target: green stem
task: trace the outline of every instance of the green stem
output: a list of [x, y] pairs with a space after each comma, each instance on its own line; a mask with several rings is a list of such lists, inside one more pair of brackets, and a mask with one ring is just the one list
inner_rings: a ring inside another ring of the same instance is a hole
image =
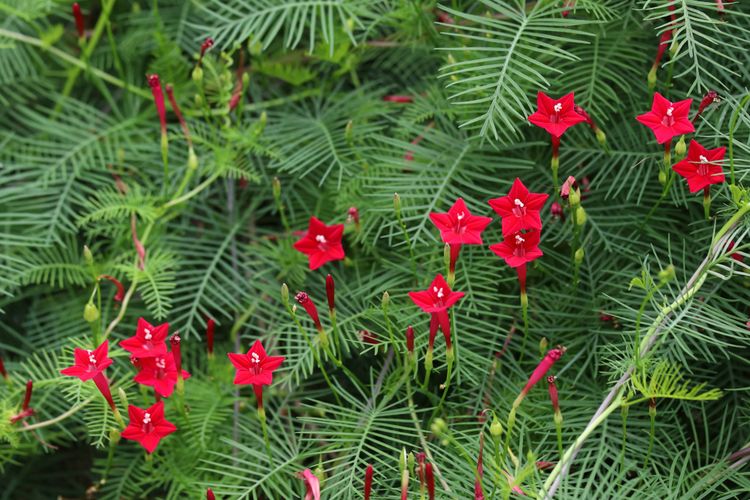
[[740, 113], [747, 104], [750, 99], [750, 93], [741, 100], [739, 105], [734, 111], [730, 120], [729, 129], [729, 142], [728, 147], [730, 170], [731, 185], [735, 185], [734, 156], [734, 134], [738, 118]]

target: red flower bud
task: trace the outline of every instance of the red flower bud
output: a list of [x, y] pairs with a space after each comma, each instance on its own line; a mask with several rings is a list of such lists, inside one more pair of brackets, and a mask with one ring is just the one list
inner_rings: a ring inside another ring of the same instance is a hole
[[295, 299], [299, 304], [303, 306], [306, 311], [313, 321], [317, 330], [320, 331], [322, 330], [322, 326], [319, 317], [317, 309], [315, 305], [306, 292], [298, 292], [295, 297]]
[[4, 379], [8, 380], [8, 375], [4, 365], [3, 359], [0, 355], [0, 373], [3, 377]]
[[429, 500], [434, 500], [435, 496], [435, 487], [434, 482], [433, 467], [431, 463], [425, 463], [425, 478], [428, 492]]
[[215, 496], [211, 488], [208, 488], [206, 492], [206, 500], [215, 500]]
[[358, 333], [361, 342], [366, 343], [373, 345], [379, 345], [379, 340], [376, 334], [372, 332], [365, 330], [360, 330]]
[[326, 278], [326, 289], [329, 311], [334, 311], [335, 307], [335, 285], [334, 280], [331, 274], [328, 274]]
[[364, 500], [369, 500], [370, 498], [372, 485], [373, 475], [373, 466], [370, 464], [368, 464], [365, 472], [364, 491]]
[[550, 214], [553, 218], [557, 219], [561, 219], [565, 216], [564, 215], [563, 209], [559, 202], [553, 202], [550, 207]]
[[181, 339], [177, 332], [171, 337], [170, 342], [177, 372], [178, 379], [182, 379], [182, 370], [181, 347]]
[[136, 223], [136, 215], [132, 213], [131, 218], [131, 234], [132, 238], [137, 254], [139, 261], [139, 267], [142, 271], [145, 266], [146, 251], [144, 246], [139, 239], [137, 234]]
[[190, 132], [187, 124], [175, 99], [174, 94], [173, 86], [171, 84], [167, 84], [165, 87], [166, 92], [172, 108], [180, 123], [183, 133], [188, 144], [191, 149], [192, 147], [192, 140]]
[[206, 52], [214, 45], [214, 41], [211, 37], [207, 37], [203, 43], [202, 43], [200, 51], [200, 55], [198, 65], [202, 64], [202, 59]]
[[541, 380], [552, 367], [556, 361], [560, 359], [566, 350], [564, 347], [558, 347], [549, 351], [533, 372], [513, 406], [517, 406], [526, 394], [532, 389], [535, 384]]
[[556, 414], [560, 412], [559, 404], [558, 391], [556, 385], [556, 376], [548, 376], [547, 378], [549, 394], [553, 409]]
[[384, 102], [403, 103], [409, 103], [413, 102], [413, 97], [406, 95], [387, 95], [382, 98]]
[[355, 207], [350, 207], [347, 212], [348, 214], [347, 218], [348, 222], [353, 222], [356, 224], [354, 225], [359, 225], [360, 221], [359, 210]]
[[576, 179], [572, 176], [569, 176], [564, 182], [561, 188], [560, 195], [563, 199], [567, 199], [569, 196], [571, 190], [577, 187]]
[[30, 416], [33, 416], [35, 412], [29, 405], [32, 393], [33, 385], [33, 380], [28, 380], [26, 384], [26, 389], [21, 411], [17, 414], [10, 417], [11, 425]]
[[98, 276], [98, 280], [105, 279], [109, 281], [116, 286], [117, 290], [113, 300], [117, 302], [121, 302], [124, 297], [124, 287], [120, 281], [109, 275], [103, 274]]
[[702, 99], [699, 105], [699, 107], [692, 121], [694, 122], [701, 115], [705, 109], [707, 107], [711, 104], [719, 101], [719, 97], [717, 91], [709, 90], [706, 94]]
[[413, 328], [410, 324], [407, 328], [406, 333], [406, 341], [407, 351], [411, 354], [415, 353], [414, 352], [414, 330]]
[[207, 340], [207, 350], [209, 355], [213, 354], [214, 338], [215, 321], [210, 317], [207, 321], [206, 329], [207, 333], [206, 332]]
[[72, 6], [72, 10], [75, 21], [77, 32], [79, 38], [84, 38], [85, 34], [85, 25], [84, 20], [79, 3], [75, 2]]
[[147, 75], [148, 84], [151, 88], [154, 101], [157, 111], [159, 117], [162, 135], [166, 135], [166, 129], [167, 125], [166, 120], [166, 109], [160, 80], [157, 74]]

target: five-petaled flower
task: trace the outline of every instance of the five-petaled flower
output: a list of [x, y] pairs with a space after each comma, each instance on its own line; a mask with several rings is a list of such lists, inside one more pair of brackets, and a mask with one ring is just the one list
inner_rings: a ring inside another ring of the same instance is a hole
[[489, 204], [498, 215], [502, 217], [502, 229], [503, 235], [513, 234], [522, 230], [541, 230], [542, 226], [540, 211], [548, 198], [547, 194], [529, 192], [520, 179], [516, 178], [507, 196], [497, 198], [489, 200]]
[[164, 405], [163, 401], [159, 401], [147, 409], [142, 409], [129, 404], [128, 411], [130, 420], [128, 426], [123, 430], [122, 437], [126, 439], [137, 441], [144, 447], [149, 454], [155, 450], [163, 438], [177, 430], [177, 428], [171, 422], [167, 421], [164, 415]]
[[329, 226], [313, 216], [310, 219], [307, 233], [293, 245], [295, 249], [307, 255], [309, 259], [309, 269], [314, 270], [330, 261], [341, 260], [345, 258], [344, 250], [341, 242], [344, 228], [344, 224], [335, 224]]
[[540, 240], [540, 232], [537, 231], [511, 233], [505, 236], [503, 242], [491, 245], [489, 248], [494, 253], [505, 260], [510, 267], [517, 268], [542, 256], [543, 252], [538, 247]]
[[687, 157], [673, 166], [673, 170], [687, 180], [690, 192], [695, 193], [713, 184], [719, 184], [725, 182], [725, 177], [720, 164], [724, 157], [726, 148], [722, 147], [711, 149], [707, 149], [696, 141], [692, 140], [690, 141]]
[[656, 92], [653, 97], [652, 110], [636, 117], [638, 121], [652, 130], [659, 144], [665, 143], [676, 136], [694, 132], [694, 127], [689, 118], [689, 113], [692, 99], [688, 99], [673, 103], [661, 95], [660, 93]]
[[94, 350], [89, 350], [77, 348], [74, 349], [74, 365], [60, 371], [64, 375], [76, 377], [83, 381], [93, 380], [95, 384], [103, 396], [107, 401], [115, 416], [119, 419], [119, 413], [112, 398], [108, 380], [103, 371], [114, 362], [108, 357], [108, 341], [106, 340]]
[[321, 496], [320, 481], [312, 472], [309, 468], [308, 468], [303, 471], [298, 473], [298, 477], [304, 481], [306, 491], [304, 499], [307, 500], [320, 500]]
[[415, 304], [424, 311], [431, 314], [430, 336], [431, 344], [439, 324], [445, 338], [447, 348], [451, 350], [450, 325], [447, 310], [451, 307], [464, 296], [463, 292], [452, 291], [448, 284], [440, 273], [439, 273], [425, 291], [409, 292], [409, 296]]
[[272, 383], [273, 373], [281, 364], [285, 358], [278, 356], [268, 356], [260, 341], [257, 339], [250, 349], [247, 354], [228, 353], [228, 357], [237, 370], [234, 381], [235, 385], [269, 385]]
[[582, 122], [587, 120], [575, 111], [574, 92], [565, 95], [559, 99], [552, 99], [540, 90], [537, 95], [537, 104], [538, 108], [536, 112], [529, 116], [528, 120], [533, 124], [544, 129], [555, 138], [560, 138], [568, 128]]
[[[145, 386], [149, 386], [154, 388], [155, 392], [164, 397], [169, 397], [173, 392], [178, 379], [178, 372], [173, 353], [169, 352], [163, 355], [140, 359], [138, 364], [140, 368], [139, 373], [134, 377], [134, 381]], [[181, 370], [183, 379], [187, 379], [191, 376], [187, 371]]]
[[491, 221], [491, 217], [478, 216], [471, 214], [462, 198], [458, 198], [447, 213], [430, 213], [429, 216], [431, 220], [440, 231], [441, 237], [444, 243], [455, 245], [467, 244], [472, 245], [479, 245], [483, 244], [481, 233]]
[[169, 324], [165, 323], [157, 326], [152, 325], [142, 318], [139, 318], [135, 335], [120, 342], [121, 347], [135, 356], [139, 358], [145, 358], [165, 355], [167, 351], [166, 340], [168, 334]]

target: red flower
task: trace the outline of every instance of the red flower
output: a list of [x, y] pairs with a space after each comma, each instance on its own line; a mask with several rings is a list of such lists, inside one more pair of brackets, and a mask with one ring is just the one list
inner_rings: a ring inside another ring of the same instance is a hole
[[139, 318], [135, 335], [118, 343], [122, 348], [139, 358], [145, 358], [165, 355], [167, 351], [165, 340], [168, 334], [169, 323], [165, 323], [157, 326], [152, 325], [142, 318]]
[[163, 438], [177, 430], [173, 424], [165, 419], [164, 414], [164, 404], [162, 400], [145, 410], [137, 407], [133, 405], [129, 405], [128, 410], [130, 421], [128, 425], [122, 432], [122, 437], [126, 439], [137, 441], [144, 447], [149, 454], [155, 450]]
[[160, 122], [161, 132], [163, 137], [167, 135], [166, 110], [164, 97], [159, 76], [157, 74], [147, 75], [148, 83], [151, 89]]
[[494, 244], [489, 247], [492, 252], [504, 259], [509, 266], [515, 268], [522, 266], [542, 256], [543, 252], [538, 247], [540, 239], [540, 231], [531, 231], [523, 233], [519, 232], [506, 235], [503, 242]]
[[534, 385], [540, 381], [552, 367], [556, 361], [558, 361], [566, 351], [564, 347], [559, 347], [548, 351], [548, 352], [532, 373], [521, 393], [523, 397], [532, 389]]
[[336, 224], [328, 226], [312, 215], [309, 222], [308, 233], [294, 244], [294, 248], [309, 257], [309, 268], [313, 271], [329, 261], [341, 260], [345, 258], [345, 254], [341, 242], [344, 228], [344, 224]]
[[304, 480], [305, 484], [306, 492], [304, 499], [307, 500], [320, 500], [321, 496], [319, 479], [315, 476], [309, 468], [308, 468], [301, 472], [297, 476]]
[[471, 214], [462, 198], [459, 197], [447, 213], [430, 213], [429, 217], [435, 225], [440, 231], [443, 242], [453, 245], [468, 244], [474, 244], [479, 245], [483, 244], [481, 233], [491, 221], [491, 217], [476, 216]]
[[108, 341], [105, 340], [101, 345], [94, 350], [88, 350], [77, 348], [74, 349], [74, 365], [60, 371], [64, 375], [73, 376], [85, 381], [92, 379], [103, 372], [113, 361], [108, 356]]
[[416, 292], [409, 292], [409, 295], [413, 302], [424, 311], [431, 314], [430, 333], [430, 349], [439, 324], [442, 331], [446, 342], [447, 349], [451, 350], [450, 323], [447, 312], [448, 309], [464, 296], [464, 292], [456, 292], [452, 291], [441, 274], [438, 274], [429, 286], [427, 290]]
[[97, 279], [105, 279], [109, 280], [113, 284], [114, 284], [117, 290], [113, 300], [117, 302], [122, 302], [124, 296], [125, 290], [124, 292], [124, 287], [121, 282], [112, 276], [104, 274], [99, 275]]
[[112, 398], [108, 380], [104, 374], [104, 370], [114, 362], [108, 356], [108, 342], [106, 339], [101, 345], [94, 350], [88, 350], [77, 348], [74, 351], [74, 365], [65, 369], [61, 370], [62, 374], [76, 377], [83, 381], [93, 380], [95, 384], [114, 412], [116, 417], [119, 418], [119, 413]]
[[[164, 397], [169, 397], [173, 392], [178, 379], [178, 370], [172, 351], [165, 354], [166, 355], [139, 359], [140, 372], [134, 377], [134, 381], [145, 386], [153, 387], [156, 393]], [[187, 379], [191, 376], [187, 371], [181, 370], [183, 380]]]
[[673, 166], [673, 170], [687, 180], [690, 192], [695, 193], [712, 184], [719, 184], [724, 182], [725, 178], [720, 163], [724, 157], [726, 148], [722, 147], [708, 150], [695, 140], [690, 141], [687, 157]]
[[552, 99], [540, 90], [537, 95], [537, 111], [527, 118], [531, 123], [544, 129], [555, 138], [560, 138], [568, 128], [584, 121], [586, 119], [575, 111], [574, 93], [572, 92], [558, 99]]
[[522, 230], [541, 230], [542, 226], [540, 211], [548, 197], [547, 194], [529, 192], [520, 179], [516, 178], [507, 196], [489, 200], [489, 204], [498, 215], [502, 217], [502, 230], [504, 235], [515, 233]]
[[660, 93], [656, 92], [653, 97], [652, 110], [636, 117], [638, 121], [652, 130], [658, 143], [662, 144], [670, 140], [676, 136], [694, 132], [694, 127], [688, 116], [689, 114], [692, 99], [688, 99], [674, 103], [663, 97]]
[[281, 364], [285, 358], [281, 357], [267, 355], [260, 341], [257, 339], [250, 349], [247, 354], [228, 353], [228, 357], [237, 370], [234, 381], [235, 385], [269, 385], [272, 383], [273, 373]]

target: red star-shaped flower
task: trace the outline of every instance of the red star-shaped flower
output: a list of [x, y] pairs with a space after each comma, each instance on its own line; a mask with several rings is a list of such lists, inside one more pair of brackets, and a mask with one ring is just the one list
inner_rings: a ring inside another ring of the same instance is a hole
[[460, 244], [479, 245], [483, 244], [481, 233], [491, 221], [491, 217], [476, 216], [471, 214], [462, 198], [459, 197], [447, 213], [430, 213], [429, 217], [435, 225], [440, 231], [443, 242], [452, 245]]
[[173, 424], [165, 419], [164, 414], [164, 405], [163, 401], [159, 401], [147, 409], [142, 409], [129, 404], [128, 411], [130, 420], [128, 425], [123, 431], [121, 436], [126, 439], [137, 441], [145, 448], [148, 453], [152, 453], [157, 447], [162, 439], [177, 430]]
[[135, 356], [140, 359], [157, 356], [161, 356], [167, 353], [166, 340], [168, 334], [169, 324], [165, 323], [157, 326], [152, 325], [142, 318], [139, 318], [135, 335], [120, 342], [121, 347]]
[[[173, 353], [169, 352], [164, 355], [147, 358], [139, 360], [140, 370], [138, 374], [134, 377], [135, 382], [147, 386], [153, 387], [158, 394], [164, 397], [169, 397], [173, 391], [178, 379], [178, 375]], [[190, 374], [186, 371], [182, 369], [182, 377], [184, 380], [189, 378]]]
[[568, 128], [582, 122], [587, 120], [575, 111], [574, 93], [572, 92], [558, 99], [552, 99], [540, 90], [537, 95], [537, 111], [527, 118], [531, 123], [544, 129], [555, 138], [560, 138]]
[[531, 231], [526, 233], [519, 232], [506, 235], [503, 242], [492, 245], [489, 247], [492, 252], [504, 259], [510, 267], [517, 268], [540, 257], [544, 254], [538, 247], [540, 239], [540, 231]]
[[415, 292], [409, 292], [409, 296], [415, 304], [425, 312], [430, 313], [437, 313], [445, 311], [453, 305], [464, 296], [464, 292], [456, 292], [452, 291], [441, 274], [438, 274], [426, 290]]
[[652, 109], [648, 112], [640, 115], [636, 117], [637, 120], [651, 129], [655, 136], [658, 143], [662, 144], [670, 140], [676, 136], [694, 132], [694, 127], [688, 116], [689, 114], [692, 99], [688, 99], [673, 103], [661, 95], [660, 93], [656, 92], [653, 97]]
[[309, 257], [309, 269], [314, 270], [331, 261], [340, 260], [345, 258], [345, 253], [341, 242], [344, 228], [344, 224], [336, 224], [329, 226], [325, 224], [314, 216], [311, 216], [307, 233], [299, 240], [294, 244], [294, 248]]
[[105, 340], [101, 345], [94, 350], [88, 350], [77, 348], [74, 349], [74, 365], [65, 369], [61, 370], [62, 374], [79, 378], [83, 381], [87, 381], [94, 378], [105, 370], [113, 361], [108, 356], [108, 341]]
[[250, 349], [247, 354], [232, 353], [228, 353], [228, 357], [237, 370], [234, 381], [235, 385], [270, 385], [272, 382], [272, 374], [281, 364], [285, 358], [278, 356], [268, 356], [260, 341], [257, 339]]
[[725, 177], [720, 163], [724, 157], [726, 148], [722, 147], [713, 149], [707, 149], [694, 140], [690, 141], [687, 157], [673, 166], [673, 170], [687, 180], [690, 192], [695, 193], [712, 184], [719, 184], [725, 182]]
[[540, 212], [549, 195], [541, 193], [531, 193], [524, 185], [520, 179], [516, 178], [507, 196], [489, 200], [489, 204], [498, 215], [502, 217], [502, 233], [506, 235], [524, 230], [541, 230], [542, 226]]

